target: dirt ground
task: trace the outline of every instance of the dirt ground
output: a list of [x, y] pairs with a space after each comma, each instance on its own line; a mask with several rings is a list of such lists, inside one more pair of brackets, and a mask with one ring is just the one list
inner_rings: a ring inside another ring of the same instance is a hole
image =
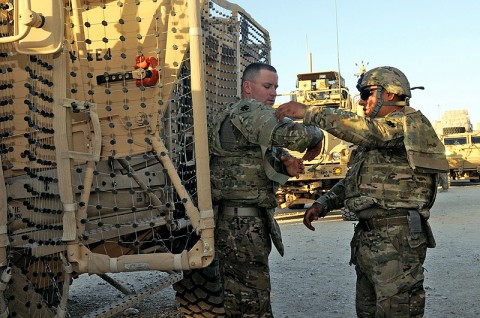
[[[272, 280], [272, 304], [275, 318], [336, 318], [355, 317], [355, 277], [354, 268], [348, 265], [350, 254], [349, 244], [353, 231], [353, 222], [341, 220], [337, 217], [331, 217], [315, 223], [316, 232], [308, 231], [300, 221], [281, 224], [286, 250], [283, 259], [276, 251], [272, 252], [270, 260]], [[480, 184], [460, 182], [452, 185], [448, 192], [439, 192], [431, 214], [431, 223], [437, 243], [437, 247], [428, 251], [425, 267], [426, 310], [425, 317], [437, 318], [480, 317], [479, 295], [480, 289], [480, 237], [478, 226], [480, 219], [479, 201], [480, 193]], [[81, 317], [99, 305], [106, 305], [122, 299], [124, 295], [96, 276], [86, 277], [75, 280], [71, 287], [69, 309], [72, 317]], [[151, 318], [170, 317], [181, 317], [177, 310], [172, 288], [168, 288], [136, 305], [131, 312], [134, 317]], [[149, 272], [145, 273], [124, 273], [112, 275], [131, 288], [156, 281], [163, 273]], [[115, 317], [127, 317], [121, 315]]]

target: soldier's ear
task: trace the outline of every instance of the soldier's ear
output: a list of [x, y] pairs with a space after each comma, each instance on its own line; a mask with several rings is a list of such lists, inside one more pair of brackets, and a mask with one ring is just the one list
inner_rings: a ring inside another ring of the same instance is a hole
[[396, 97], [398, 96], [393, 93], [390, 93], [385, 91], [386, 93], [386, 95], [384, 95], [384, 100], [386, 101], [390, 101], [399, 100]]
[[243, 91], [246, 94], [250, 94], [252, 90], [252, 82], [251, 82], [247, 80], [245, 80], [242, 85]]

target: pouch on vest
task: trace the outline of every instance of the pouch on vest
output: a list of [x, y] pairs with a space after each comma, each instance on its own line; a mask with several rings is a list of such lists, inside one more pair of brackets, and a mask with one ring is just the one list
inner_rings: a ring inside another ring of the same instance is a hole
[[433, 232], [427, 220], [424, 220], [423, 224], [424, 228], [427, 238], [427, 247], [430, 248], [435, 248], [436, 246], [436, 242], [434, 237]]

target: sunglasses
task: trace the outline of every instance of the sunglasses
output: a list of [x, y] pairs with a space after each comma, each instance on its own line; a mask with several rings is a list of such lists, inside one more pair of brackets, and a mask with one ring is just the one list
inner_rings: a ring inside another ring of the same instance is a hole
[[374, 92], [383, 88], [379, 87], [376, 87], [378, 88], [371, 88], [363, 89], [359, 90], [360, 94], [360, 98], [365, 101], [369, 98], [369, 96], [373, 95]]

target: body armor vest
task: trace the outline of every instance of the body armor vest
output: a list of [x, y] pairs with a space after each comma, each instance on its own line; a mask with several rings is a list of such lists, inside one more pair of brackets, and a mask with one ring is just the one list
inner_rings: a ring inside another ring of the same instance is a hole
[[393, 148], [383, 148], [369, 149], [360, 146], [345, 181], [345, 193], [346, 197], [345, 204], [350, 210], [358, 212], [371, 207], [380, 207], [386, 210], [400, 208], [417, 209], [424, 218], [429, 218], [429, 210], [436, 195], [436, 184], [438, 173], [448, 169], [448, 164], [445, 158], [443, 145], [436, 135], [427, 119], [419, 112], [407, 107], [405, 115], [398, 118], [398, 114], [384, 118], [390, 121], [402, 121], [404, 129], [403, 147]]
[[359, 211], [374, 206], [380, 207], [385, 209], [406, 208], [412, 208], [420, 210], [427, 207], [434, 196], [434, 179], [432, 174], [424, 173], [415, 173], [408, 163], [406, 149], [359, 149], [355, 159], [355, 163], [350, 169], [345, 182], [346, 187], [345, 191], [346, 199], [345, 205], [353, 211]]
[[[274, 161], [270, 151], [263, 152], [259, 144], [252, 143], [235, 129], [235, 125], [241, 124], [241, 118], [237, 117], [239, 111], [242, 111], [242, 106], [237, 103], [225, 111], [221, 117], [217, 117], [210, 136], [210, 148], [212, 155], [210, 168], [213, 199], [217, 201], [226, 201], [240, 206], [255, 205], [266, 208], [275, 208], [277, 204], [275, 197], [275, 182], [270, 179], [265, 172], [265, 160]], [[251, 128], [253, 137], [259, 135], [259, 131], [268, 127], [268, 132], [272, 131], [279, 123], [271, 124], [274, 118], [271, 114], [263, 117], [266, 122], [259, 122], [260, 116], [255, 116], [256, 120]], [[245, 100], [245, 106], [256, 108], [257, 105]], [[269, 145], [262, 145], [268, 148]]]

